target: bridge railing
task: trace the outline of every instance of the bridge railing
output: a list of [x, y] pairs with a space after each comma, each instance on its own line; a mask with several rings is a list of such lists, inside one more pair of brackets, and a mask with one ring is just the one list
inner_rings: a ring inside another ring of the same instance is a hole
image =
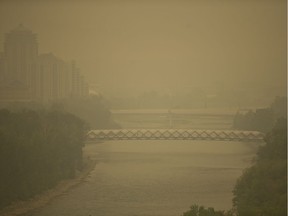
[[181, 129], [120, 129], [116, 130], [92, 130], [88, 132], [87, 136], [87, 140], [99, 140], [97, 141], [106, 140], [200, 140], [223, 141], [235, 141], [256, 142], [263, 141], [264, 137], [263, 133], [255, 131], [246, 131], [224, 130], [203, 130]]

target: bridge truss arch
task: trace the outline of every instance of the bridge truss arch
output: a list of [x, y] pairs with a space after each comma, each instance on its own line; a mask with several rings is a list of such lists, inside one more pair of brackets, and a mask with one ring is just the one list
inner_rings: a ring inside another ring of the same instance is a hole
[[255, 142], [263, 142], [265, 134], [257, 131], [248, 131], [226, 130], [204, 130], [182, 129], [118, 129], [116, 130], [92, 130], [87, 133], [87, 140], [90, 141], [121, 140], [199, 140], [222, 141], [232, 141]]

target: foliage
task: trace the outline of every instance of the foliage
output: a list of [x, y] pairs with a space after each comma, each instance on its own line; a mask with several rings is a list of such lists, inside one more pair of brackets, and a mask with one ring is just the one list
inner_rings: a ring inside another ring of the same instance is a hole
[[268, 133], [266, 139], [266, 145], [260, 148], [257, 159], [254, 165], [245, 171], [239, 180], [238, 180], [234, 189], [234, 196], [233, 203], [238, 212], [239, 216], [271, 216], [269, 215], [278, 216], [287, 215], [287, 119], [279, 119], [272, 132]]
[[107, 107], [105, 100], [100, 96], [91, 96], [86, 98], [68, 99], [62, 101], [58, 104], [54, 104], [54, 108], [62, 110], [64, 109], [73, 114], [79, 117], [89, 124], [91, 128], [96, 129], [98, 129], [119, 128], [119, 125], [118, 125], [113, 121], [111, 113]]
[[244, 114], [238, 113], [235, 115], [234, 119], [234, 123], [233, 125], [235, 129], [245, 130], [258, 131], [266, 132], [270, 130], [273, 126], [274, 121], [273, 118], [273, 113], [271, 109], [267, 108], [268, 109], [258, 109], [254, 112], [250, 111]]
[[120, 126], [113, 120], [111, 111], [109, 109], [109, 102], [105, 98], [100, 95], [90, 95], [92, 96], [77, 98], [70, 98], [62, 99], [58, 101], [54, 101], [50, 103], [45, 104], [33, 101], [22, 102], [12, 102], [0, 105], [0, 108], [6, 108], [13, 111], [18, 112], [24, 109], [35, 110], [35, 111], [47, 109], [47, 108], [56, 111], [66, 111], [82, 119], [89, 124], [90, 127], [94, 129], [105, 129], [120, 128]]
[[191, 206], [190, 210], [184, 213], [183, 216], [231, 216], [235, 215], [240, 216], [287, 216], [287, 118], [280, 118], [276, 123], [272, 131], [267, 133], [265, 141], [266, 141], [266, 145], [260, 147], [255, 162], [253, 166], [245, 170], [241, 177], [238, 180], [233, 191], [234, 196], [233, 203], [233, 209], [227, 212], [220, 211], [216, 211], [212, 208], [208, 208], [206, 209], [202, 206], [195, 205]]
[[195, 204], [191, 206], [189, 211], [183, 213], [183, 216], [233, 216], [233, 212], [231, 211], [226, 211], [228, 212], [222, 211], [217, 211], [213, 209], [215, 208], [208, 207], [210, 208], [206, 208], [203, 206], [199, 206]]
[[271, 103], [271, 108], [273, 112], [274, 116], [274, 119], [277, 119], [282, 118], [287, 116], [287, 97], [276, 97], [272, 104]]
[[25, 200], [44, 190], [54, 186], [59, 180], [74, 177], [76, 170], [81, 169], [82, 163], [82, 148], [84, 144], [84, 138], [87, 127], [83, 121], [76, 117], [65, 112], [55, 111], [44, 111], [38, 112], [30, 110], [26, 110], [19, 112], [14, 112], [3, 109], [0, 112], [0, 170], [1, 174], [0, 183], [0, 208], [10, 203], [15, 200]]
[[259, 131], [266, 132], [270, 131], [273, 127], [277, 119], [282, 117], [282, 118], [287, 116], [287, 98], [285, 97], [276, 97], [274, 101], [269, 108], [257, 109], [255, 110], [257, 111], [251, 111], [251, 110], [246, 113], [239, 113], [239, 112], [235, 115], [234, 120], [233, 126], [235, 129], [246, 130], [254, 130]]

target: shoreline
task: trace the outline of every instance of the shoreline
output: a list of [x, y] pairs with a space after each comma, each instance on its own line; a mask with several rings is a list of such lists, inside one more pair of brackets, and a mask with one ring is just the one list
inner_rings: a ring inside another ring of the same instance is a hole
[[28, 200], [22, 201], [17, 201], [5, 207], [1, 210], [0, 211], [0, 216], [25, 216], [25, 215], [45, 206], [50, 202], [56, 198], [64, 194], [71, 189], [76, 186], [82, 183], [90, 173], [95, 167], [96, 163], [96, 160], [91, 159], [89, 156], [85, 156], [87, 157], [84, 157], [84, 166], [83, 170], [78, 173], [75, 178], [71, 179], [66, 179], [59, 182], [56, 186], [41, 193]]

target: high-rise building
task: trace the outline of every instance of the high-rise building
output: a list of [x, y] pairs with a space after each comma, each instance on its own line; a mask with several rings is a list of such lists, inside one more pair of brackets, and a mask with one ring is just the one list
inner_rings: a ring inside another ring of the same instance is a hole
[[21, 82], [25, 85], [29, 87], [30, 83], [30, 79], [32, 68], [35, 67], [38, 55], [38, 44], [36, 38], [36, 34], [32, 33], [32, 31], [26, 28], [21, 24], [17, 28], [13, 30], [6, 34], [4, 48], [4, 58], [6, 63], [6, 67], [5, 80], [10, 81], [14, 81]]
[[81, 75], [80, 70], [76, 65], [75, 61], [72, 61], [70, 67], [69, 67], [71, 71], [71, 97], [84, 97], [89, 95], [89, 86], [85, 79], [83, 75]]
[[[68, 63], [50, 53], [38, 55], [38, 45], [35, 33], [20, 24], [17, 28], [6, 34], [4, 46], [4, 52], [0, 54], [0, 100], [5, 101], [40, 101], [45, 103], [69, 97], [80, 97], [87, 96], [89, 92], [89, 88], [75, 63], [75, 61]], [[84, 83], [86, 86], [84, 89]]]
[[72, 90], [72, 74], [70, 69], [69, 71], [69, 65], [65, 62], [51, 53], [46, 53], [48, 54], [43, 54], [39, 55], [37, 69], [34, 74], [33, 84], [36, 93], [35, 97], [44, 102], [48, 102], [50, 101], [62, 99], [66, 97], [70, 97]]

